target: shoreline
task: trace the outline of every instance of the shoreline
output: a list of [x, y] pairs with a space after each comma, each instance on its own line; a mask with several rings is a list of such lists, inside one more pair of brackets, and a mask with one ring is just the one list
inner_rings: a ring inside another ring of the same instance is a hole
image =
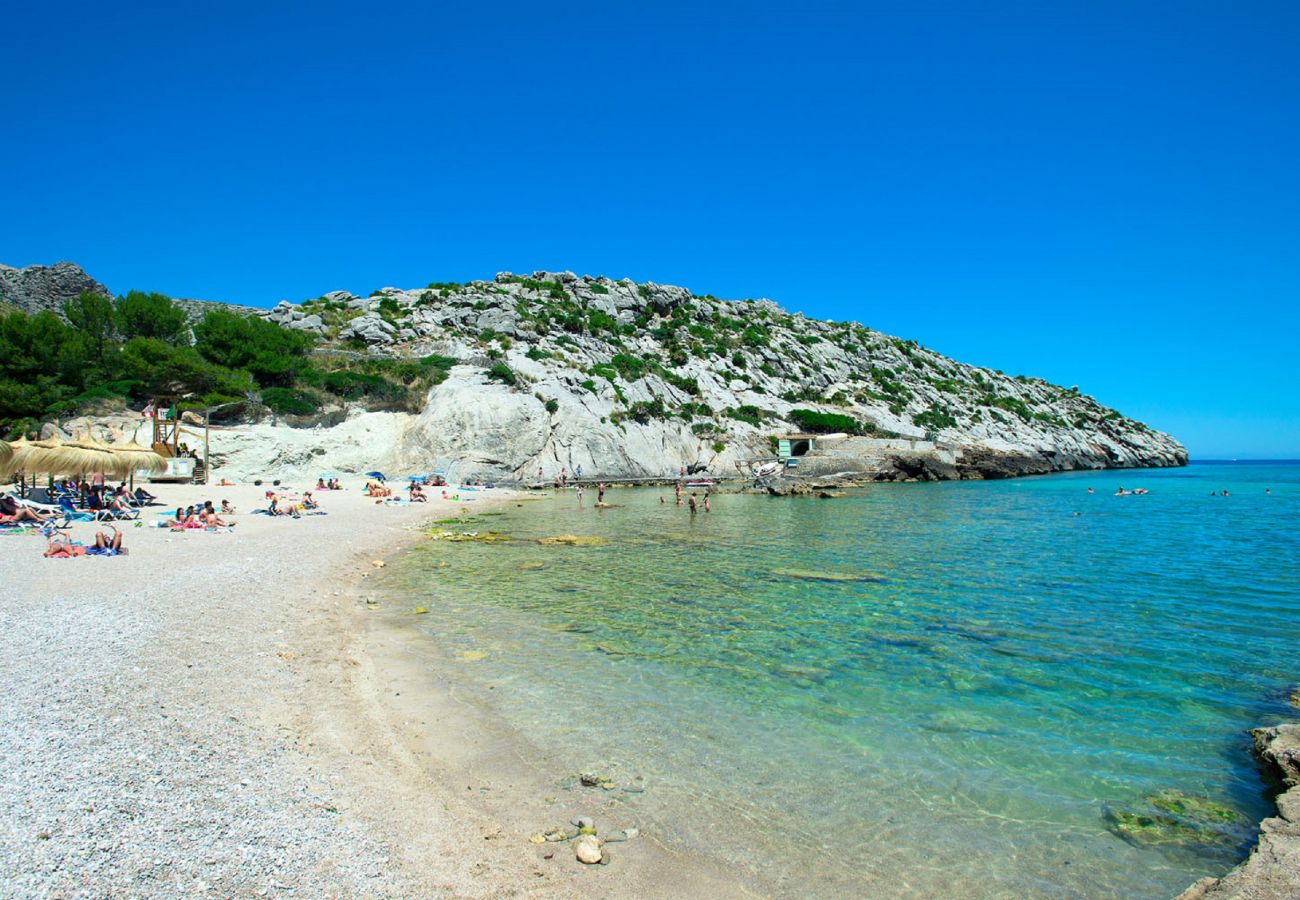
[[[400, 636], [367, 612], [366, 590], [380, 563], [418, 544], [428, 523], [471, 510], [483, 513], [519, 498], [506, 490], [468, 505], [442, 501], [396, 507], [377, 506], [354, 489], [317, 494], [329, 515], [292, 520], [247, 515], [262, 489], [183, 485], [158, 490], [172, 507], [205, 497], [230, 498], [241, 511], [232, 533], [177, 533], [155, 528], [123, 528], [128, 554], [114, 558], [43, 559], [40, 535], [5, 536], [0, 544], [0, 572], [22, 589], [0, 613], [0, 671], [13, 687], [0, 719], [0, 747], [10, 770], [0, 782], [0, 877], [18, 894], [95, 893], [360, 896], [640, 896], [659, 891], [750, 897], [730, 876], [645, 837], [616, 845], [609, 866], [583, 866], [569, 844], [531, 845], [529, 834], [584, 811], [536, 806], [536, 790], [509, 795], [519, 769], [491, 737], [491, 722], [457, 702], [454, 684], [437, 684], [411, 651], [425, 636]], [[97, 525], [74, 525], [73, 539], [89, 541]]]
[[[748, 897], [763, 893], [714, 861], [659, 843], [651, 830], [614, 847], [611, 866], [582, 866], [568, 844], [529, 845], [529, 834], [591, 814], [602, 831], [631, 824], [594, 792], [547, 802], [562, 768], [457, 692], [457, 684], [422, 663], [433, 638], [365, 602], [384, 572], [372, 564], [404, 554], [424, 539], [423, 528], [457, 510], [476, 515], [528, 497], [509, 490], [467, 505], [434, 500], [426, 506], [380, 507], [351, 491], [319, 495], [331, 516], [293, 521], [241, 515], [234, 533], [172, 535], [164, 529], [126, 529], [130, 555], [116, 559], [42, 560], [40, 538], [11, 537], [0, 544], [0, 570], [30, 587], [18, 605], [0, 614], [0, 669], [17, 682], [17, 699], [0, 717], [0, 744], [18, 776], [0, 782], [0, 874], [22, 893], [99, 890], [139, 893], [209, 890], [225, 895], [311, 890], [340, 894], [495, 896], [506, 894], [626, 896], [689, 894]], [[244, 509], [260, 488], [164, 487], [163, 496], [228, 496]], [[1255, 862], [1255, 855], [1213, 883], [1197, 882], [1183, 898], [1236, 896], [1230, 876]], [[34, 761], [23, 741], [50, 757]], [[39, 670], [31, 677], [16, 675], [22, 666]]]

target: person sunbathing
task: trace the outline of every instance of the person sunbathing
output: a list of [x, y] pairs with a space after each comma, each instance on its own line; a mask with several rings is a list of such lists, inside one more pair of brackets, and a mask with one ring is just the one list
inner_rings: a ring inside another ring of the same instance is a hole
[[236, 511], [234, 506], [227, 499], [223, 499], [221, 503], [221, 514], [226, 515], [234, 515]]
[[369, 497], [382, 498], [391, 496], [391, 489], [376, 484], [372, 482], [367, 482], [366, 491]]
[[412, 483], [410, 487], [410, 500], [413, 502], [427, 502], [427, 497], [418, 483]]
[[142, 487], [137, 487], [134, 493], [135, 498], [137, 503], [144, 504], [152, 503], [157, 500], [157, 497], [148, 492]]
[[47, 558], [68, 558], [85, 555], [86, 550], [84, 546], [73, 544], [66, 536], [61, 539], [52, 537], [47, 544], [47, 549], [43, 555]]
[[311, 492], [304, 492], [302, 502], [303, 508], [307, 510], [315, 510], [319, 508], [318, 504], [314, 499]]
[[0, 497], [0, 524], [16, 524], [26, 521], [42, 523], [54, 518], [54, 513], [43, 513], [32, 508], [20, 505], [11, 496]]
[[319, 479], [315, 490], [325, 490], [329, 489], [325, 483], [324, 479]]
[[123, 535], [115, 526], [109, 526], [112, 531], [111, 535], [101, 532], [96, 533], [94, 549], [111, 556], [123, 552]]

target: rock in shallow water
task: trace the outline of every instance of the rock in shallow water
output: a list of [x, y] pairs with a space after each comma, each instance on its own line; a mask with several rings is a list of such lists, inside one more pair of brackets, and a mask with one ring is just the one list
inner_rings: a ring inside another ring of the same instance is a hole
[[599, 839], [591, 835], [585, 835], [578, 838], [574, 843], [575, 857], [584, 864], [591, 865], [600, 863], [602, 858], [601, 845]]

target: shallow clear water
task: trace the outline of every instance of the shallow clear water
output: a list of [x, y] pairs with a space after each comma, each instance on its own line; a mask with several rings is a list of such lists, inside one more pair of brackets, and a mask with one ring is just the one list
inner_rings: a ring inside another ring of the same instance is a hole
[[[1001, 482], [883, 485], [831, 500], [724, 495], [694, 518], [673, 504], [671, 490], [612, 490], [613, 509], [579, 508], [572, 493], [474, 521], [473, 529], [502, 531], [520, 540], [502, 544], [432, 542], [410, 553], [386, 579], [396, 607], [424, 605], [430, 613], [408, 620], [434, 635], [430, 664], [446, 668], [486, 705], [546, 752], [625, 781], [643, 776], [646, 792], [618, 795], [631, 813], [667, 840], [722, 856], [735, 871], [780, 892], [901, 896], [1173, 896], [1201, 875], [1222, 873], [1237, 860], [1271, 806], [1247, 752], [1246, 728], [1287, 717], [1286, 688], [1300, 678], [1299, 465], [1196, 465], [1180, 470], [1072, 474]], [[1126, 841], [1113, 831], [1126, 813], [1160, 815], [1151, 797], [1170, 790], [1215, 802], [1215, 820], [1204, 827], [1176, 813], [1172, 842], [1153, 843], [1148, 829]], [[542, 546], [530, 539], [565, 533], [606, 537], [599, 547]], [[1118, 485], [1150, 488], [1147, 496], [1112, 497]]]

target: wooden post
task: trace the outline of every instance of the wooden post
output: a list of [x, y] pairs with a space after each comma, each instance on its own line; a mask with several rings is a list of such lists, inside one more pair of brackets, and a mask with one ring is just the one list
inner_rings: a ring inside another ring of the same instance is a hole
[[209, 451], [210, 447], [210, 408], [205, 409], [204, 426], [204, 449], [203, 453], [204, 473], [204, 484], [208, 484], [210, 479]]

